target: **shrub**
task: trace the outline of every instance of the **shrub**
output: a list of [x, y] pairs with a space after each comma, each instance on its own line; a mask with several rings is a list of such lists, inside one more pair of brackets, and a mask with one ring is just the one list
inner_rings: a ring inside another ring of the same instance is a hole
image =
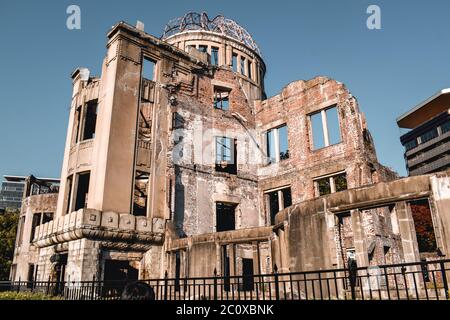
[[19, 292], [7, 291], [5, 292], [0, 292], [0, 300], [62, 300], [62, 298], [60, 297], [55, 297], [43, 294], [44, 293], [23, 292]]

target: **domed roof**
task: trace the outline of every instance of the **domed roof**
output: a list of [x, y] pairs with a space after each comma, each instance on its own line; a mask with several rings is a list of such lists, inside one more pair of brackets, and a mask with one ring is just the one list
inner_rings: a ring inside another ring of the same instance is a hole
[[206, 13], [190, 12], [181, 17], [173, 19], [166, 25], [162, 39], [166, 39], [176, 34], [191, 30], [202, 30], [214, 32], [228, 36], [242, 43], [256, 52], [261, 56], [261, 53], [258, 46], [251, 36], [248, 31], [238, 24], [233, 20], [226, 18], [221, 15], [216, 16], [214, 19], [210, 20]]

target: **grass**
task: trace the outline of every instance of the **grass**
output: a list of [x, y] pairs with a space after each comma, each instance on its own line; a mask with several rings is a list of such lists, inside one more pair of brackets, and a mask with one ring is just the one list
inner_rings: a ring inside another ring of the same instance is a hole
[[0, 292], [0, 300], [62, 300], [62, 298], [60, 297], [55, 297], [47, 295], [41, 293], [25, 292], [21, 292], [7, 291], [5, 292]]

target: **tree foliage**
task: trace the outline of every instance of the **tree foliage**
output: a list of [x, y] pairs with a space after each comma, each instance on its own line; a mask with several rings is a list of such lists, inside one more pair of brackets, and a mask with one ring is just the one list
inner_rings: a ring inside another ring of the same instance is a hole
[[428, 203], [426, 201], [418, 202], [411, 203], [411, 210], [414, 222], [417, 239], [420, 252], [435, 252], [437, 249], [437, 247], [431, 213]]
[[2, 214], [0, 214], [0, 280], [8, 280], [12, 261], [13, 257], [16, 234], [19, 218], [19, 211], [7, 210]]

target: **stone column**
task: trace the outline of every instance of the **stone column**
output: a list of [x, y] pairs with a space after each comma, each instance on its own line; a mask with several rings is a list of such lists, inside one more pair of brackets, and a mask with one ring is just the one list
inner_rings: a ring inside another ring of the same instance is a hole
[[396, 202], [395, 208], [397, 213], [399, 231], [400, 233], [402, 244], [404, 259], [405, 262], [415, 262], [420, 261], [420, 257], [418, 249], [417, 240], [415, 232], [414, 222], [406, 201]]
[[354, 243], [356, 255], [356, 259], [358, 267], [362, 267], [369, 266], [369, 262], [367, 248], [367, 244], [366, 239], [367, 239], [362, 223], [362, 215], [360, 210], [351, 210], [351, 217]]

